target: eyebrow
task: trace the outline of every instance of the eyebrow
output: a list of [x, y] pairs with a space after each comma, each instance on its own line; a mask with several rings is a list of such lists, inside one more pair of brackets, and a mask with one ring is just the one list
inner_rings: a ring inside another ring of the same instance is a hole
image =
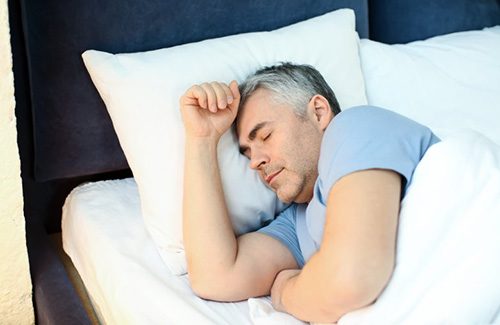
[[[250, 132], [248, 136], [248, 139], [252, 142], [255, 138], [257, 134], [257, 132], [269, 123], [268, 121], [263, 121], [265, 122], [261, 122], [256, 125], [255, 126]], [[241, 154], [245, 154], [244, 153], [248, 148], [248, 146], [243, 145], [238, 147]]]

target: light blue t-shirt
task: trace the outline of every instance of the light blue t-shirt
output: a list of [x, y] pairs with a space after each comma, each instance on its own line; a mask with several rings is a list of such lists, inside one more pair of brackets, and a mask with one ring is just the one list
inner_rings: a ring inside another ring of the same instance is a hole
[[401, 200], [411, 182], [413, 171], [429, 147], [440, 141], [430, 129], [410, 119], [388, 110], [372, 106], [360, 106], [345, 110], [335, 116], [325, 131], [322, 141], [318, 167], [318, 178], [315, 183], [313, 196], [309, 204], [293, 204], [281, 213], [268, 225], [257, 231], [266, 234], [280, 241], [291, 250], [300, 268], [318, 250], [321, 242], [326, 216], [326, 204], [330, 190], [337, 181], [342, 177], [356, 171], [376, 168], [396, 171], [403, 176]]

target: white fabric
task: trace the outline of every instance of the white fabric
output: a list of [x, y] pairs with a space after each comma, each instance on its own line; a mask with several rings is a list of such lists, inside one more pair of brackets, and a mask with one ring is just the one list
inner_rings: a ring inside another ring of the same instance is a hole
[[414, 179], [401, 206], [397, 247], [396, 268], [388, 286], [374, 305], [344, 316], [338, 323], [342, 325], [365, 324], [492, 324], [496, 315], [500, 321], [500, 219], [500, 147], [480, 134], [473, 132], [460, 132], [431, 147], [415, 170]]
[[[412, 183], [402, 204], [398, 234], [396, 267], [390, 283], [374, 305], [346, 315], [338, 321], [341, 325], [364, 324], [488, 324], [500, 320], [500, 243], [498, 235], [500, 227], [500, 147], [478, 133], [460, 133], [449, 137], [430, 148], [416, 169]], [[69, 195], [63, 208], [63, 245], [81, 276], [102, 318], [109, 324], [299, 324], [303, 324], [289, 315], [277, 312], [272, 307], [268, 298], [259, 298], [237, 303], [220, 303], [205, 301], [196, 297], [189, 287], [187, 277], [172, 275], [161, 260], [142, 221], [137, 187], [132, 179], [85, 184], [77, 188]]]
[[498, 127], [500, 119], [500, 26], [477, 31], [469, 31], [445, 35], [401, 45], [389, 45], [365, 39], [361, 40], [360, 53], [368, 100], [369, 104], [393, 110], [429, 127], [440, 137], [445, 137], [451, 132], [466, 128], [481, 132], [500, 144], [500, 128]]
[[[178, 105], [179, 98], [192, 84], [215, 80], [229, 83], [233, 78], [240, 82], [258, 68], [284, 61], [311, 64], [319, 70], [334, 90], [342, 107], [367, 104], [359, 57], [359, 41], [355, 28], [354, 12], [349, 9], [342, 9], [302, 22], [270, 32], [248, 33], [147, 52], [115, 55], [92, 50], [86, 51], [82, 56], [93, 81], [107, 107], [122, 148], [139, 187], [143, 214], [146, 226], [158, 246], [161, 255], [174, 273], [179, 274], [185, 272], [181, 225], [183, 182], [184, 132]], [[239, 154], [236, 138], [228, 131], [219, 144], [219, 164], [227, 205], [236, 232], [241, 233], [258, 228], [262, 223], [274, 217], [275, 211], [282, 209], [283, 205], [278, 205], [276, 197], [258, 178], [256, 172], [248, 169], [248, 160]]]
[[266, 297], [264, 298], [252, 298], [248, 300], [251, 318], [253, 324], [264, 325], [302, 325], [307, 323], [301, 321], [286, 313], [276, 311], [272, 305], [271, 297]]
[[[145, 227], [141, 216], [139, 196], [136, 183], [133, 179], [104, 181], [82, 185], [73, 190], [67, 198], [63, 208], [62, 226], [63, 248], [71, 258], [85, 285], [100, 320], [105, 324], [135, 324], [139, 325], [172, 324], [251, 324], [264, 325], [270, 323], [263, 307], [267, 304], [267, 312], [271, 306], [267, 298], [250, 299], [249, 302], [225, 303], [206, 301], [195, 296], [189, 285], [187, 275], [178, 276], [171, 273], [160, 257], [154, 243]], [[304, 324], [289, 315], [273, 311], [272, 315], [284, 320], [281, 324]], [[255, 310], [254, 316], [249, 310]]]

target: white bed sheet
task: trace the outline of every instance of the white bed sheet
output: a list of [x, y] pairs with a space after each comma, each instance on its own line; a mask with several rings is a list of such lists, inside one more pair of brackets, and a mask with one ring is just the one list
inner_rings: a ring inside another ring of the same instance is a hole
[[[135, 180], [130, 179], [106, 181], [85, 184], [74, 189], [67, 199], [63, 208], [62, 229], [64, 250], [70, 256], [84, 283], [100, 320], [106, 324], [265, 324], [272, 318], [265, 315], [258, 320], [259, 313], [250, 313], [250, 309], [266, 310], [261, 306], [271, 303], [266, 298], [262, 298], [238, 303], [223, 303], [203, 300], [195, 296], [189, 286], [187, 276], [176, 276], [171, 273], [158, 254], [153, 242], [146, 230], [141, 217], [139, 197]], [[280, 321], [284, 320], [290, 324], [304, 324], [280, 312]]]

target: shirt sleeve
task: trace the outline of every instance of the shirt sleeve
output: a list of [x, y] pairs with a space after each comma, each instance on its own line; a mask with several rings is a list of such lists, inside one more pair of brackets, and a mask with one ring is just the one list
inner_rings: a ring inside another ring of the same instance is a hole
[[268, 225], [258, 230], [257, 232], [267, 235], [278, 240], [287, 247], [294, 257], [300, 269], [306, 264], [302, 255], [296, 231], [296, 222], [297, 204], [293, 204], [282, 212]]
[[387, 169], [395, 171], [403, 177], [402, 198], [411, 181], [413, 171], [429, 147], [439, 140], [430, 129], [410, 119], [391, 111], [373, 106], [360, 106], [345, 110], [336, 116], [332, 121], [325, 132], [322, 144], [318, 169], [320, 177], [319, 181], [324, 200], [326, 200], [330, 190], [339, 179], [353, 172], [368, 169]]

